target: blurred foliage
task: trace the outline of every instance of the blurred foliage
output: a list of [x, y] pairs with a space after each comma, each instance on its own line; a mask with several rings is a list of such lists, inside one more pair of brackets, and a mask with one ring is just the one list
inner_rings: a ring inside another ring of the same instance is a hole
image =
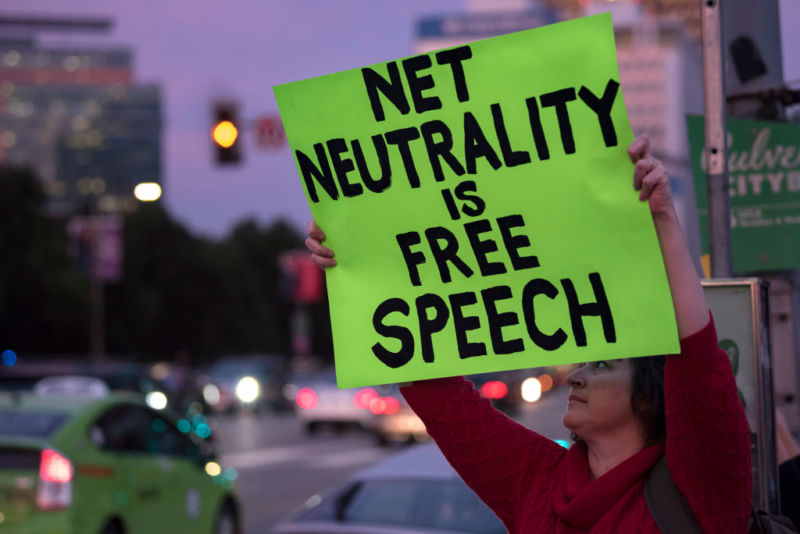
[[[238, 224], [226, 239], [217, 241], [193, 235], [158, 204], [141, 204], [124, 218], [124, 275], [120, 282], [105, 284], [105, 297], [107, 353], [142, 360], [170, 360], [180, 353], [196, 363], [233, 353], [258, 353], [289, 354], [292, 304], [288, 301], [277, 260], [282, 251], [302, 248], [302, 236], [281, 220], [263, 228], [251, 219]], [[24, 169], [0, 169], [0, 205], [4, 214], [0, 232], [0, 349], [11, 348], [20, 353], [85, 355], [88, 351], [89, 311], [89, 283], [67, 251], [66, 222], [44, 216], [44, 196], [34, 176]], [[311, 313], [314, 320], [312, 343], [314, 353], [328, 360], [332, 354], [327, 301], [312, 306]]]

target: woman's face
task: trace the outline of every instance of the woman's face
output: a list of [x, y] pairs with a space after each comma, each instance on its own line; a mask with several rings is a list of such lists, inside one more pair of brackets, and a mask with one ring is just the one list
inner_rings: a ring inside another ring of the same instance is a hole
[[640, 425], [631, 408], [631, 401], [633, 378], [633, 367], [629, 359], [619, 359], [585, 363], [580, 365], [568, 375], [567, 382], [571, 387], [567, 410], [563, 418], [564, 425], [585, 441], [625, 429], [629, 429], [631, 425]]

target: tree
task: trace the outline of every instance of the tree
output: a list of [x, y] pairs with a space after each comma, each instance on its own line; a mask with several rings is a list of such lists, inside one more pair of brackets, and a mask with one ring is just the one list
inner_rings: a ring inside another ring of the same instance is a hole
[[0, 171], [0, 212], [3, 216], [0, 232], [0, 343], [20, 353], [41, 353], [60, 354], [85, 351], [88, 341], [88, 283], [81, 277], [67, 251], [67, 240], [63, 222], [43, 215], [44, 195], [34, 174], [29, 169], [2, 167]]

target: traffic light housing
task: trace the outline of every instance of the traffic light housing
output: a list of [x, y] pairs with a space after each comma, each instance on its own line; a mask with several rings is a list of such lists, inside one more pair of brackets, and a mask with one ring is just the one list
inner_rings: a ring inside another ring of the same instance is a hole
[[238, 110], [236, 104], [228, 102], [222, 103], [219, 102], [214, 104], [213, 111], [213, 123], [211, 129], [211, 138], [214, 146], [215, 156], [215, 160], [218, 165], [224, 165], [237, 164], [241, 161], [240, 142], [240, 138], [241, 124], [238, 117]]

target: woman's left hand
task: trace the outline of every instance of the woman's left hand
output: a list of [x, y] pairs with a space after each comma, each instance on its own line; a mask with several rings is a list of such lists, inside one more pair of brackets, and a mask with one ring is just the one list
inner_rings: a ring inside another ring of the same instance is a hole
[[635, 165], [634, 174], [634, 189], [640, 192], [639, 197], [641, 201], [648, 200], [651, 212], [654, 217], [674, 214], [674, 206], [671, 191], [670, 181], [668, 173], [661, 161], [651, 156], [649, 139], [645, 134], [636, 138], [628, 149], [628, 154]]

